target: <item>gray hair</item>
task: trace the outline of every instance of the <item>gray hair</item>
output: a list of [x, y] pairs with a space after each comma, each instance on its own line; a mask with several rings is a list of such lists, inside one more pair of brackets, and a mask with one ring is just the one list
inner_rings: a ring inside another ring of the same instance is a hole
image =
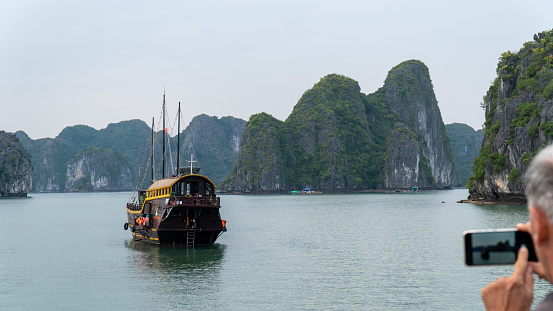
[[528, 206], [542, 209], [546, 214], [550, 222], [553, 224], [553, 145], [549, 145], [538, 153], [532, 160], [525, 174], [526, 194], [528, 202]]

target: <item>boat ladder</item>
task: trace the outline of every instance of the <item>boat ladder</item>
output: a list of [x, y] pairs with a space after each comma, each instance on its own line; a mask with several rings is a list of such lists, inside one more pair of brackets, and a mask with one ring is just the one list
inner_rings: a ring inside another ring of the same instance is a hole
[[194, 246], [195, 236], [195, 231], [193, 230], [189, 230], [191, 231], [187, 231], [187, 246]]

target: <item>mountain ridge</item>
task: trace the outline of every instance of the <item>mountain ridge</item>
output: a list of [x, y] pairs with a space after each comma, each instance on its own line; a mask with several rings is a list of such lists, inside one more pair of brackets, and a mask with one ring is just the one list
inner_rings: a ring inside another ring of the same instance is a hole
[[[265, 113], [255, 114], [247, 123], [241, 152], [236, 165], [231, 174], [221, 185], [225, 191], [254, 192], [278, 192], [306, 188], [330, 191], [344, 191], [370, 189], [409, 189], [413, 186], [428, 188], [446, 188], [452, 186], [457, 177], [449, 143], [437, 104], [427, 66], [419, 60], [410, 60], [402, 63], [390, 70], [384, 86], [370, 95], [362, 94], [356, 80], [337, 74], [331, 74], [324, 77], [310, 89], [305, 92], [285, 121], [280, 121]], [[405, 163], [390, 155], [402, 148], [412, 149], [417, 156], [406, 168], [412, 179], [388, 180], [384, 178]], [[417, 143], [409, 145], [403, 144], [404, 134], [408, 132]], [[399, 135], [397, 140], [389, 141], [392, 133]], [[425, 136], [427, 130], [432, 132], [430, 139]]]
[[[61, 191], [115, 191], [130, 190], [149, 187], [151, 165], [149, 164], [150, 158], [152, 129], [143, 121], [134, 119], [110, 124], [104, 129], [97, 130], [85, 125], [67, 126], [54, 138], [31, 139], [25, 132], [19, 131], [15, 134], [32, 156], [33, 167], [32, 191], [56, 192]], [[185, 166], [186, 160], [191, 154], [200, 165], [205, 165], [202, 169], [204, 174], [211, 174], [212, 181], [219, 183], [232, 168], [240, 150], [239, 144], [245, 121], [234, 117], [210, 117], [204, 114], [193, 118], [188, 127], [182, 131], [180, 144], [181, 166]], [[154, 133], [155, 150], [154, 157], [156, 164], [154, 168], [155, 178], [161, 178], [161, 144], [162, 130]], [[176, 162], [177, 136], [168, 138], [167, 144], [174, 146], [166, 155], [167, 163], [166, 176], [174, 174], [177, 169], [169, 169], [170, 164]], [[213, 150], [220, 150], [216, 155]], [[217, 165], [214, 165], [213, 156]]]

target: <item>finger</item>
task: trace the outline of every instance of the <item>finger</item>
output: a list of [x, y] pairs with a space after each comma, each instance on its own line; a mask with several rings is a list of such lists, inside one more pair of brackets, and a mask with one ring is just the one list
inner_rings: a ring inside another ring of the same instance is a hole
[[521, 223], [517, 224], [516, 226], [517, 230], [526, 232], [530, 232], [530, 222], [528, 222], [523, 224]]
[[513, 274], [513, 276], [523, 279], [528, 265], [528, 250], [524, 244], [523, 246], [521, 246], [518, 252], [518, 257], [516, 263], [515, 261], [515, 266]]
[[525, 272], [525, 278], [524, 282], [527, 291], [532, 291], [533, 289], [534, 282], [534, 278], [532, 274], [533, 270], [531, 266], [528, 266]]

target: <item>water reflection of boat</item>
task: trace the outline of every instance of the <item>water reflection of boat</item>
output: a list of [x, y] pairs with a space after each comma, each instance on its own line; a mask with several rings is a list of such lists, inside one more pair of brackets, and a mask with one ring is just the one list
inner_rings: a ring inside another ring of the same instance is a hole
[[131, 256], [135, 262], [132, 265], [144, 271], [148, 271], [158, 275], [179, 275], [194, 272], [211, 273], [208, 271], [218, 270], [222, 263], [226, 247], [225, 245], [217, 244], [193, 248], [166, 246], [155, 246], [148, 244], [135, 241], [128, 241], [126, 244], [127, 247], [137, 252], [137, 256]]

